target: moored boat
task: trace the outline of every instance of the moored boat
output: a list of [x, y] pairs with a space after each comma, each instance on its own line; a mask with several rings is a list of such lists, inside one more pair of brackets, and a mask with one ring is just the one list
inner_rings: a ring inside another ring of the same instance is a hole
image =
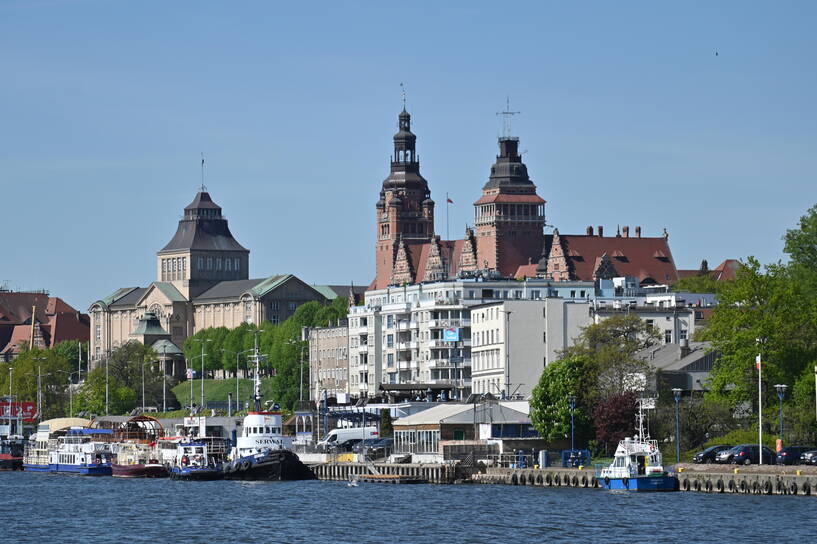
[[122, 478], [160, 478], [168, 476], [168, 469], [154, 457], [154, 449], [151, 445], [134, 442], [126, 442], [119, 445], [116, 457], [116, 461], [112, 466], [112, 476]]
[[208, 453], [208, 445], [203, 441], [197, 441], [195, 442], [184, 442], [178, 444], [175, 465], [171, 467], [169, 474], [171, 479], [184, 480], [218, 480], [223, 478], [223, 474], [220, 463]]
[[0, 436], [0, 471], [12, 470], [23, 470], [23, 456], [25, 440], [22, 436], [11, 435]]
[[112, 452], [111, 443], [105, 439], [113, 434], [111, 430], [73, 427], [65, 435], [58, 438], [56, 448], [49, 450], [49, 472], [66, 473], [75, 473], [85, 475], [108, 476], [112, 474]]
[[631, 438], [627, 437], [619, 443], [614, 455], [614, 461], [609, 466], [598, 471], [596, 476], [600, 486], [605, 489], [637, 492], [662, 491], [678, 491], [678, 479], [663, 469], [662, 458], [657, 441], [643, 436], [643, 414], [639, 406], [638, 423], [639, 434]]

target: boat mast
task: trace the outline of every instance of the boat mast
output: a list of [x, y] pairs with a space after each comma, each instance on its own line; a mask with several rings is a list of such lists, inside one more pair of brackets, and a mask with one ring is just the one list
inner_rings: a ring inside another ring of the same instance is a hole
[[254, 401], [255, 411], [261, 411], [261, 388], [259, 356], [258, 341], [258, 334], [254, 334], [254, 348], [253, 355], [255, 363], [255, 369], [254, 384], [255, 388], [254, 395]]

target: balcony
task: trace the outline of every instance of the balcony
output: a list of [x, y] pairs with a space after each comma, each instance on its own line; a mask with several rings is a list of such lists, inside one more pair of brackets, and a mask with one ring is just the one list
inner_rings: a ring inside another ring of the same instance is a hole
[[401, 321], [397, 322], [396, 327], [398, 331], [409, 331], [410, 329], [410, 325], [408, 321]]
[[419, 322], [415, 321], [410, 321], [409, 324], [410, 329], [418, 329], [419, 327]]
[[470, 327], [471, 323], [470, 318], [452, 318], [450, 319], [436, 319], [429, 321], [429, 328], [466, 327]]
[[358, 346], [357, 349], [359, 353], [364, 353], [368, 352], [368, 344], [362, 344]]
[[367, 335], [369, 331], [367, 326], [361, 326], [356, 329], [356, 334], [361, 335]]

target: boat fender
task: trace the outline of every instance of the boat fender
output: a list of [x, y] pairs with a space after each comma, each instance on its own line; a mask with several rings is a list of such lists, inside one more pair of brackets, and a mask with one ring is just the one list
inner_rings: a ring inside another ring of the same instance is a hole
[[724, 491], [724, 483], [722, 479], [719, 479], [716, 484], [716, 489], [718, 493], [723, 493]]
[[792, 482], [789, 489], [790, 493], [790, 494], [795, 495], [798, 493], [798, 486], [796, 482]]
[[561, 479], [559, 475], [558, 474], [554, 476], [554, 485], [559, 486], [561, 486]]
[[802, 485], [802, 490], [804, 495], [810, 495], [811, 493], [811, 487], [810, 483], [807, 481]]
[[622, 479], [622, 483], [625, 488], [628, 489], [629, 489], [629, 479], [626, 477]]
[[579, 482], [577, 477], [575, 476], [573, 476], [571, 481], [571, 485], [574, 487], [578, 487]]
[[748, 490], [748, 486], [745, 480], [741, 480], [740, 485], [739, 487], [741, 492], [746, 493]]
[[545, 477], [545, 482], [547, 486], [552, 486], [553, 484], [553, 480], [551, 474], [547, 474]]
[[684, 479], [682, 483], [682, 489], [685, 491], [689, 491], [690, 489], [690, 484], [688, 479]]
[[784, 492], [784, 488], [783, 484], [781, 480], [778, 480], [776, 484], [776, 490], [778, 494], [783, 494]]
[[734, 480], [730, 480], [728, 486], [729, 491], [733, 493], [735, 492], [736, 488], [736, 486]]
[[760, 492], [760, 486], [758, 482], [756, 480], [752, 485], [752, 490], [754, 494], [759, 494]]
[[251, 464], [252, 463], [248, 460], [241, 462], [241, 469], [246, 471], [247, 470], [250, 468]]
[[772, 484], [770, 480], [766, 480], [763, 486], [763, 490], [764, 494], [768, 494], [767, 495], [772, 493], [773, 488]]
[[713, 485], [711, 480], [707, 480], [705, 484], [705, 489], [707, 493], [711, 493], [713, 489]]
[[693, 485], [694, 489], [696, 492], [701, 490], [701, 485], [700, 480], [695, 480], [694, 484]]
[[581, 480], [581, 484], [584, 488], [588, 487], [588, 480], [586, 475], [583, 475]]
[[605, 477], [604, 480], [605, 485], [608, 489], [610, 486], [610, 479], [609, 477]]

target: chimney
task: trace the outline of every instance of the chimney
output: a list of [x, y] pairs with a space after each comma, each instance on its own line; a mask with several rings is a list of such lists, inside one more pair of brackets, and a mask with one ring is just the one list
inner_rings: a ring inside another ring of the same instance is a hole
[[687, 339], [681, 339], [679, 342], [680, 346], [680, 350], [681, 358], [685, 357], [691, 353], [691, 350]]
[[640, 226], [636, 226], [635, 229], [635, 235], [637, 238], [641, 238], [641, 228]]
[[629, 226], [626, 226], [622, 227], [622, 236], [625, 238], [629, 238]]
[[588, 226], [586, 229], [586, 235], [591, 236], [593, 235], [593, 228], [592, 226]]
[[603, 226], [598, 226], [597, 231], [598, 231], [598, 235], [599, 237], [603, 237]]

